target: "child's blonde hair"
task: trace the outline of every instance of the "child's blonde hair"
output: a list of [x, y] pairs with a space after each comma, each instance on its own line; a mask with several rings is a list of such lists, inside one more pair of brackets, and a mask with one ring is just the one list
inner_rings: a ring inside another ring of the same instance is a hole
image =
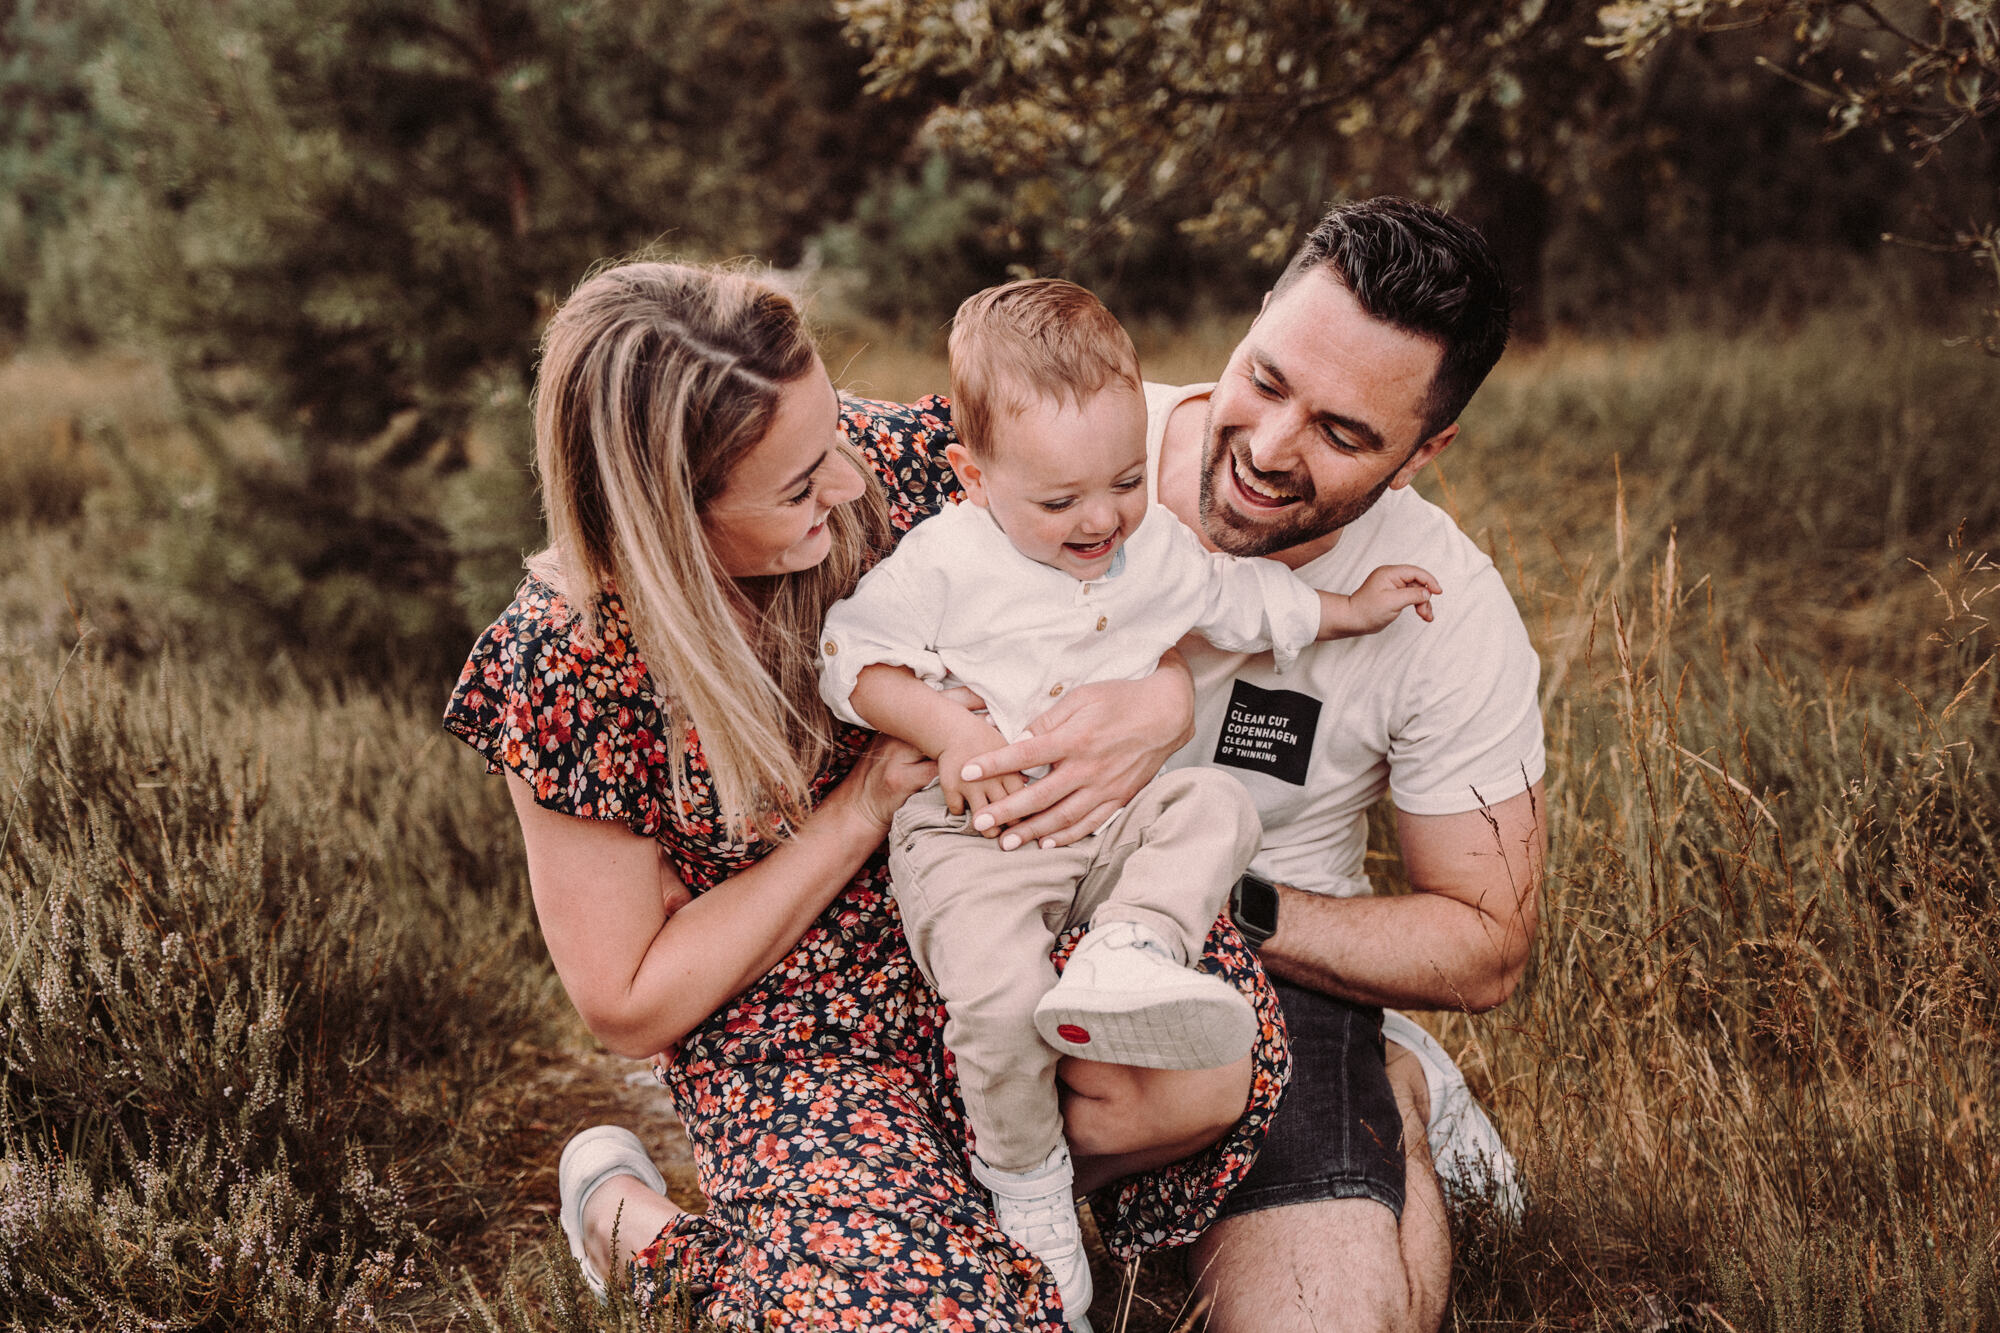
[[726, 488], [731, 471], [770, 429], [782, 388], [815, 370], [816, 352], [796, 306], [783, 292], [745, 271], [644, 261], [608, 268], [585, 280], [553, 316], [544, 337], [534, 408], [537, 465], [549, 531], [549, 547], [529, 561], [530, 571], [559, 590], [594, 635], [598, 595], [614, 588], [623, 602], [638, 653], [677, 733], [664, 738], [674, 799], [685, 809], [701, 805], [679, 732], [696, 731], [716, 799], [733, 832], [768, 836], [805, 816], [808, 784], [833, 752], [836, 723], [819, 695], [814, 647], [826, 611], [890, 543], [886, 503], [857, 453], [841, 449], [867, 483], [861, 499], [830, 511], [831, 553], [820, 565], [799, 572], [739, 581], [722, 571], [705, 538], [700, 512]]
[[1121, 324], [1091, 292], [1067, 280], [1042, 278], [1017, 281], [980, 291], [962, 303], [954, 317], [949, 346], [953, 420], [958, 439], [976, 459], [991, 457], [994, 423], [1001, 414], [1022, 411], [1039, 399], [1078, 404], [1116, 382], [1142, 392], [1138, 358], [1133, 343]]

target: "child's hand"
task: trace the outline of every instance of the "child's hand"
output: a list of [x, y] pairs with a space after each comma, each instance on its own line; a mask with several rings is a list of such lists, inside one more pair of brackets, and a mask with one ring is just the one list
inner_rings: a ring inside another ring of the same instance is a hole
[[[967, 814], [976, 819], [986, 806], [1021, 789], [1026, 782], [1019, 773], [1002, 773], [972, 781], [965, 780], [960, 773], [971, 758], [1003, 746], [1005, 739], [995, 728], [985, 725], [975, 734], [953, 745], [938, 757], [939, 781], [946, 797], [948, 810], [954, 814]], [[999, 824], [980, 831], [987, 837], [997, 837], [1001, 830]]]
[[1430, 598], [1443, 592], [1440, 585], [1428, 571], [1413, 565], [1389, 565], [1373, 570], [1353, 593], [1345, 596], [1323, 593], [1322, 639], [1375, 633], [1388, 627], [1404, 609], [1412, 607], [1426, 623], [1435, 619]]

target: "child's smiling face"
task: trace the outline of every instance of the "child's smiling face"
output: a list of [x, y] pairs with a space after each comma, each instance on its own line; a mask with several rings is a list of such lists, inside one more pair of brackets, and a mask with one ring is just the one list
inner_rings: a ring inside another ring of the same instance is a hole
[[1120, 546], [1137, 530], [1146, 512], [1145, 457], [1146, 406], [1142, 395], [1129, 385], [1114, 382], [1078, 404], [1036, 396], [1023, 410], [997, 413], [983, 461], [956, 443], [947, 451], [972, 503], [985, 507], [1021, 555], [1086, 581], [1104, 576]]

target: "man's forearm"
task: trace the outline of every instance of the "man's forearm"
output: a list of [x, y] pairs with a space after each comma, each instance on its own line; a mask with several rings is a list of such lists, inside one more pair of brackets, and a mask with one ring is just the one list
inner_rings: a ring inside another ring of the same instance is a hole
[[1260, 951], [1269, 971], [1286, 980], [1359, 1003], [1415, 1008], [1485, 1010], [1504, 1002], [1518, 985], [1527, 965], [1539, 910], [1539, 889], [1547, 846], [1540, 782], [1512, 797], [1459, 814], [1423, 816], [1398, 811], [1398, 837], [1407, 881], [1419, 891], [1404, 895], [1333, 898], [1281, 887], [1277, 930]]
[[1281, 885], [1277, 932], [1258, 950], [1267, 971], [1287, 981], [1361, 1004], [1418, 1009], [1487, 1010], [1506, 1000], [1518, 982], [1527, 957], [1526, 929], [1517, 921], [1511, 925], [1458, 900], [1433, 893], [1339, 898], [1309, 893]]

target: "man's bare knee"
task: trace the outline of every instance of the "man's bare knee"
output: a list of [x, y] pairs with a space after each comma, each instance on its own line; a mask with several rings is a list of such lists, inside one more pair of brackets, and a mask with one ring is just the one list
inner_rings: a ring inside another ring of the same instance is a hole
[[1434, 1275], [1409, 1270], [1395, 1213], [1371, 1198], [1320, 1201], [1238, 1215], [1217, 1224], [1196, 1245], [1190, 1266], [1197, 1287], [1211, 1298], [1209, 1329], [1222, 1333], [1430, 1333], [1437, 1324], [1425, 1321], [1435, 1303], [1422, 1288]]

